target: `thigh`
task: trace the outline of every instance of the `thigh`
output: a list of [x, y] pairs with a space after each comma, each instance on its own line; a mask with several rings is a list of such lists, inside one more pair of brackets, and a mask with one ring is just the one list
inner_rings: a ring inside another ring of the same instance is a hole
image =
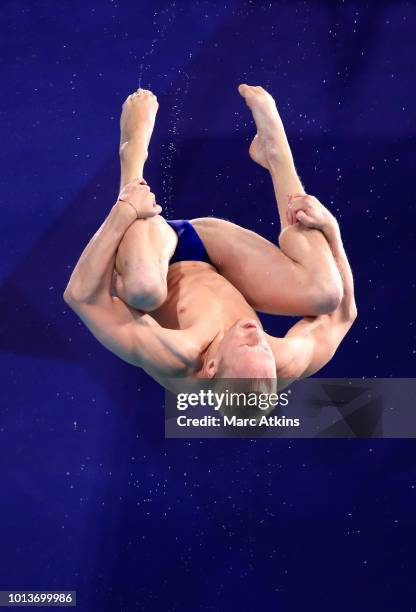
[[215, 218], [192, 219], [192, 224], [203, 242], [212, 262], [219, 272], [239, 290], [252, 307], [259, 311], [274, 314], [297, 315], [302, 316], [310, 314], [309, 283], [304, 272], [293, 260], [289, 258], [274, 244], [252, 231], [241, 227], [231, 222]]
[[165, 283], [170, 258], [173, 254], [177, 243], [177, 236], [175, 232], [160, 215], [147, 219], [138, 219], [127, 230], [118, 248], [115, 264], [115, 272], [125, 280], [143, 278], [144, 275], [156, 277]]

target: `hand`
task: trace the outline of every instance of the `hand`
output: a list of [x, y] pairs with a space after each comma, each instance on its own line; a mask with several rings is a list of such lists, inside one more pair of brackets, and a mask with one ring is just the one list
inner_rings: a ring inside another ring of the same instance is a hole
[[118, 200], [129, 204], [136, 210], [137, 218], [143, 219], [155, 216], [161, 213], [162, 209], [156, 202], [154, 193], [151, 192], [149, 187], [144, 179], [136, 179], [128, 184], [119, 192]]
[[307, 227], [317, 229], [324, 232], [332, 226], [337, 224], [335, 217], [330, 213], [328, 209], [320, 203], [318, 199], [313, 196], [307, 194], [289, 196], [289, 203], [287, 207], [286, 214], [289, 225], [293, 225], [298, 222]]

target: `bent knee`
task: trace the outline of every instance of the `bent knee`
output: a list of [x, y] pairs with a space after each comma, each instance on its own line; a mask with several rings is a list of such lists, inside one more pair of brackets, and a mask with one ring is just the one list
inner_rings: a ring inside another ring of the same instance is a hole
[[334, 312], [339, 307], [343, 297], [343, 290], [341, 285], [337, 283], [325, 283], [314, 287], [311, 296], [311, 306], [313, 315], [317, 316]]
[[156, 309], [163, 304], [167, 296], [167, 290], [166, 283], [163, 282], [160, 276], [154, 275], [143, 275], [137, 279], [125, 279], [123, 285], [124, 300], [133, 308], [144, 311], [151, 311]]

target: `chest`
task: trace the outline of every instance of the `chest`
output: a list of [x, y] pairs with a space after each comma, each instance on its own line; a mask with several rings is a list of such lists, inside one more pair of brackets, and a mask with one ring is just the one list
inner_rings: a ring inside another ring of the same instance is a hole
[[216, 283], [206, 282], [202, 279], [188, 278], [184, 278], [178, 283], [168, 284], [168, 293], [167, 298], [160, 308], [152, 313], [157, 322], [164, 327], [175, 329], [185, 329], [194, 325], [200, 320], [201, 316], [208, 320], [214, 317], [217, 318], [219, 310], [224, 302], [224, 293]]
[[152, 315], [160, 325], [173, 329], [184, 329], [203, 324], [209, 335], [213, 329], [218, 327], [218, 323], [224, 319], [237, 319], [244, 316], [252, 316], [255, 312], [248, 304], [242, 295], [227, 279], [222, 276], [210, 265], [198, 262], [186, 262], [181, 264], [175, 264], [169, 268], [167, 279], [167, 299], [157, 311], [153, 311]]

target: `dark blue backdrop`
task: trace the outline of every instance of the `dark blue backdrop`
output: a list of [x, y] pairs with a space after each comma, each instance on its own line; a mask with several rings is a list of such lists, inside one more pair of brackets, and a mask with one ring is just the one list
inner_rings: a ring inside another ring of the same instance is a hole
[[[1, 285], [2, 408], [0, 426], [1, 497], [0, 530], [0, 589], [77, 589], [80, 611], [216, 611], [269, 609], [281, 612], [373, 610], [408, 612], [416, 609], [414, 572], [415, 446], [411, 441], [250, 441], [246, 440], [194, 441], [163, 439], [163, 392], [155, 383], [102, 348], [63, 303], [62, 294], [74, 263], [114, 201], [118, 185], [118, 122], [122, 100], [140, 84], [158, 94], [160, 108], [145, 175], [170, 217], [225, 216], [274, 240], [278, 230], [272, 187], [268, 173], [251, 162], [246, 152], [254, 131], [250, 115], [236, 88], [240, 82], [264, 85], [276, 97], [305, 187], [337, 212], [355, 276], [359, 318], [323, 376], [414, 376], [416, 362], [414, 253], [416, 216], [413, 185], [415, 125], [414, 84], [416, 7], [414, 2], [263, 2], [228, 0], [223, 2], [3, 1], [1, 5], [2, 234]], [[283, 333], [291, 321], [264, 317], [268, 332]]]

